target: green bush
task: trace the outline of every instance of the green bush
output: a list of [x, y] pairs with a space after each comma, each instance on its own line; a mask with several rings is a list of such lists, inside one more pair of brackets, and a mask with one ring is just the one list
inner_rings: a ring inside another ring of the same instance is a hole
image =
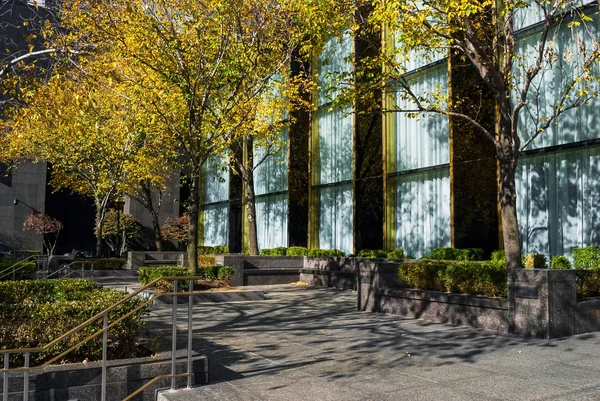
[[385, 251], [381, 250], [375, 250], [363, 249], [358, 253], [357, 257], [360, 258], [387, 258], [387, 254]]
[[578, 270], [595, 269], [600, 268], [600, 247], [589, 246], [582, 248], [574, 248], [573, 251], [574, 267]]
[[391, 259], [402, 260], [404, 259], [404, 251], [400, 248], [398, 248], [394, 250], [387, 253], [387, 258]]
[[[506, 257], [505, 250], [497, 250], [492, 252], [491, 257], [492, 262], [499, 264], [503, 266], [506, 266]], [[521, 255], [521, 263], [524, 267], [525, 263], [525, 255]]]
[[462, 249], [452, 248], [437, 248], [432, 251], [428, 259], [437, 260], [452, 260], [475, 261], [479, 261], [483, 260], [484, 253], [482, 249], [478, 248], [466, 248]]
[[267, 256], [285, 256], [287, 251], [287, 247], [275, 247], [277, 248], [268, 249], [264, 249], [260, 250], [260, 255]]
[[552, 258], [551, 263], [551, 268], [555, 270], [569, 270], [572, 268], [570, 260], [567, 257], [563, 256], [556, 256]]
[[[205, 280], [214, 280], [218, 279], [229, 282], [233, 276], [233, 269], [228, 266], [199, 267], [196, 273], [189, 273], [186, 267], [174, 266], [156, 266], [154, 267], [141, 267], [138, 271], [138, 280], [142, 285], [146, 285], [157, 279], [167, 276], [195, 276]], [[155, 285], [159, 290], [170, 291], [173, 289], [173, 282], [161, 280]], [[189, 287], [189, 280], [180, 280], [178, 283], [178, 290], [187, 291]]]
[[228, 246], [199, 246], [198, 249], [198, 254], [201, 255], [222, 254], [229, 253], [229, 251]]
[[582, 269], [576, 270], [577, 278], [577, 298], [590, 297], [596, 297], [600, 296], [600, 269]]
[[[126, 266], [127, 260], [123, 258], [112, 258], [94, 259], [85, 258], [81, 259], [77, 259], [78, 262], [85, 262], [85, 270], [90, 270], [90, 263], [94, 263], [94, 270], [123, 270]], [[81, 264], [73, 264], [74, 269], [81, 269]]]
[[507, 272], [504, 266], [489, 261], [419, 261], [421, 262], [401, 263], [398, 270], [398, 275], [408, 288], [412, 288], [424, 290], [439, 291], [472, 295], [481, 295], [491, 297], [506, 297], [507, 289]]
[[[19, 281], [0, 283], [0, 336], [0, 349], [44, 346], [51, 341], [87, 320], [93, 316], [127, 296], [119, 291], [102, 288], [89, 280], [65, 279], [53, 279], [51, 280]], [[108, 333], [109, 342], [108, 354], [111, 359], [132, 357], [138, 340], [139, 328], [144, 324], [143, 317], [147, 311], [143, 308], [110, 329]], [[61, 353], [103, 327], [101, 317], [93, 324], [72, 335], [43, 353], [31, 353], [32, 365], [40, 364]], [[102, 337], [101, 334], [78, 348], [57, 362], [69, 362], [100, 359], [102, 352]], [[132, 311], [144, 302], [143, 298], [135, 297], [109, 312], [109, 323]], [[12, 360], [17, 363], [20, 356], [15, 355]]]
[[219, 267], [217, 275], [218, 280], [225, 281], [225, 282], [230, 283], [232, 279], [234, 274], [234, 270], [232, 267], [226, 266], [221, 266], [223, 267]]
[[[32, 261], [27, 261], [20, 264], [14, 267], [14, 280], [29, 280], [34, 279], [36, 274], [37, 268], [36, 263]], [[0, 259], [0, 277], [4, 276], [1, 280], [13, 280], [13, 269], [9, 268], [19, 262], [19, 260], [9, 259]]]
[[545, 255], [543, 254], [531, 253], [532, 254], [527, 254], [525, 257], [524, 267], [528, 269], [545, 269], [547, 260]]
[[297, 246], [292, 246], [294, 247], [289, 247], [287, 250], [287, 256], [308, 256], [309, 252], [308, 248]]
[[308, 256], [313, 257], [343, 257], [344, 253], [342, 251], [335, 249], [330, 250], [324, 249], [310, 249], [308, 253]]

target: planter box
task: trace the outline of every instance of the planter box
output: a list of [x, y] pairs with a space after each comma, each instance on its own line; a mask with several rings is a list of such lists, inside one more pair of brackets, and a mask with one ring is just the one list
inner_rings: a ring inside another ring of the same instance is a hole
[[[99, 401], [101, 393], [101, 362], [91, 362], [86, 364], [82, 363], [50, 366], [42, 369], [32, 371], [29, 385], [30, 395], [29, 399], [40, 401], [63, 401], [67, 400], [90, 401]], [[151, 357], [108, 361], [107, 376], [107, 401], [119, 401], [135, 391], [148, 381], [158, 376], [171, 373], [171, 363], [170, 354], [162, 354], [156, 358]], [[192, 370], [194, 374], [192, 382], [196, 385], [208, 384], [208, 362], [206, 357], [195, 355], [193, 359]], [[23, 400], [23, 375], [9, 375], [9, 400]], [[170, 379], [162, 379], [150, 385], [135, 400], [152, 401], [156, 399], [155, 391], [170, 386]], [[178, 351], [177, 373], [185, 372], [187, 361], [185, 357], [185, 351]], [[187, 378], [177, 378], [178, 387], [186, 387]], [[2, 384], [0, 380], [0, 394], [2, 391]]]

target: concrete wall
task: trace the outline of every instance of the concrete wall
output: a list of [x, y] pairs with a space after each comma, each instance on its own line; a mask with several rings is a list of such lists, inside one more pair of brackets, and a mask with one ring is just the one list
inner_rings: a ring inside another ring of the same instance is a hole
[[[47, 166], [45, 162], [35, 164], [26, 164], [14, 169], [11, 180], [6, 180], [0, 184], [0, 241], [16, 250], [37, 250], [42, 251], [43, 241], [41, 237], [32, 232], [23, 232], [23, 223], [28, 215], [32, 213], [31, 207], [41, 212], [45, 212]], [[16, 206], [13, 202], [15, 198], [20, 201]]]

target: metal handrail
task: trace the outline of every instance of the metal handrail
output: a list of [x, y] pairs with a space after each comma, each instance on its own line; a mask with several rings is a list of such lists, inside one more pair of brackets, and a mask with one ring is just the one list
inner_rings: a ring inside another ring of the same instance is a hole
[[[33, 258], [37, 257], [37, 255], [32, 255], [24, 259], [22, 259], [18, 261], [9, 267], [4, 269], [5, 270], [0, 271], [0, 280], [24, 268], [25, 267], [24, 263]], [[16, 269], [15, 268], [18, 264], [23, 264], [23, 265]]]
[[[176, 374], [175, 366], [176, 360], [176, 328], [177, 295], [189, 295], [188, 310], [188, 326], [187, 371], [188, 381], [187, 386], [191, 388], [191, 365], [192, 331], [193, 281], [204, 278], [200, 276], [164, 276], [156, 279], [132, 293], [118, 302], [105, 309], [71, 330], [41, 347], [0, 350], [4, 357], [4, 367], [0, 371], [3, 375], [3, 401], [8, 400], [8, 372], [24, 372], [24, 383], [23, 400], [28, 401], [29, 371], [41, 369], [50, 365], [85, 343], [103, 334], [103, 342], [101, 400], [106, 400], [107, 338], [108, 330], [120, 322], [164, 296], [173, 296], [173, 312], [172, 371], [170, 375], [163, 375], [172, 379], [171, 388], [175, 389], [175, 378], [181, 376]], [[33, 367], [29, 366], [30, 353], [35, 352], [43, 352], [62, 340], [94, 323], [100, 317], [104, 318], [103, 328], [90, 335], [59, 355], [39, 366]], [[128, 301], [143, 291], [162, 280], [174, 281], [174, 291], [160, 293], [153, 296], [145, 302], [126, 314], [109, 324], [108, 323], [108, 313], [120, 305]], [[11, 354], [25, 354], [25, 363], [23, 367], [15, 368], [9, 368], [9, 359]], [[190, 287], [188, 292], [178, 292], [177, 285], [179, 280], [189, 280]], [[148, 382], [125, 400], [138, 393], [152, 383]]]
[[[47, 279], [71, 267], [75, 262], [76, 261], [74, 261], [70, 263], [62, 266], [57, 270], [49, 274], [45, 277]], [[72, 274], [72, 272], [68, 274]]]

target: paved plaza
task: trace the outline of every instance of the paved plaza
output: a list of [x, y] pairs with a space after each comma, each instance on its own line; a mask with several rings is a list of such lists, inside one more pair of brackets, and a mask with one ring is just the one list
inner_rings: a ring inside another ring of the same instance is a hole
[[[600, 332], [554, 340], [524, 339], [499, 333], [379, 314], [356, 312], [356, 292], [279, 286], [268, 288], [268, 301], [219, 304], [203, 304], [195, 307], [194, 350], [209, 357], [209, 371], [211, 386], [162, 394], [163, 400], [238, 400], [343, 401], [366, 400], [600, 400]], [[163, 340], [166, 347], [170, 340], [170, 306], [160, 306], [153, 309], [148, 329]], [[185, 344], [185, 306], [180, 305], [181, 347]]]

